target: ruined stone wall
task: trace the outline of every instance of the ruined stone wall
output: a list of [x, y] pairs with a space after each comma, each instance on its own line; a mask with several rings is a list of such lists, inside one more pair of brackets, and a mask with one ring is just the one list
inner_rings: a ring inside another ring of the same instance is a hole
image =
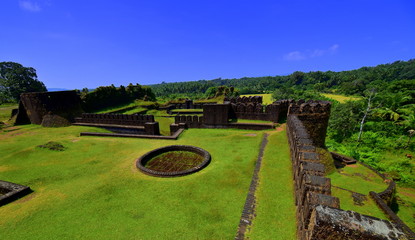
[[193, 102], [193, 100], [187, 100], [183, 103], [172, 103], [165, 107], [160, 107], [161, 110], [165, 110], [182, 109], [202, 109], [204, 105], [215, 104], [217, 103], [215, 102]]
[[334, 160], [339, 162], [342, 163], [343, 167], [345, 165], [352, 164], [356, 163], [356, 160], [347, 156], [333, 152], [330, 152], [332, 157], [333, 157]]
[[231, 116], [234, 118], [257, 120], [277, 122], [286, 117], [290, 100], [281, 100], [265, 106], [260, 103], [254, 102], [241, 102], [231, 103]]
[[307, 239], [309, 232], [308, 228], [312, 211], [318, 205], [323, 205], [338, 208], [340, 207], [339, 199], [331, 196], [331, 182], [329, 178], [325, 178], [325, 165], [320, 162], [320, 157], [311, 137], [308, 133], [306, 128], [296, 115], [289, 115], [287, 121], [287, 133], [289, 141], [295, 189], [295, 198], [297, 222], [297, 229], [298, 239]]
[[77, 123], [81, 123], [104, 124], [124, 125], [133, 126], [144, 126], [145, 124], [146, 123], [151, 122], [155, 122], [154, 116], [152, 115], [141, 115], [113, 114], [99, 114], [87, 113], [83, 113], [80, 118], [76, 118], [75, 121]]
[[21, 104], [19, 107], [18, 119], [22, 118], [25, 113], [32, 124], [41, 124], [45, 115], [56, 115], [69, 121], [69, 122], [73, 122], [74, 118], [78, 116], [83, 112], [81, 108], [80, 102], [80, 98], [76, 91], [61, 91], [57, 92], [47, 92], [25, 93], [21, 94], [20, 99]]
[[203, 105], [203, 116], [204, 124], [207, 125], [223, 125], [227, 124], [230, 117], [230, 104], [211, 104], [207, 105]]
[[[326, 172], [327, 167], [321, 159], [317, 149], [324, 146], [324, 141], [330, 109], [330, 105], [326, 102], [319, 102], [313, 101], [307, 102], [302, 101], [291, 103], [287, 120], [287, 133], [290, 149], [295, 189], [295, 197], [297, 224], [297, 238], [303, 240], [340, 239], [374, 239], [378, 240], [391, 239], [415, 239], [412, 232], [401, 222], [391, 222], [353, 212], [340, 209], [340, 203], [338, 198], [331, 196], [331, 183], [329, 178], [324, 177]], [[376, 202], [383, 207], [390, 210], [385, 202], [378, 194], [371, 192]], [[385, 197], [390, 195], [389, 193], [393, 191], [393, 186], [389, 188], [384, 193]], [[319, 124], [318, 120], [324, 121]], [[309, 115], [310, 119], [306, 119]]]
[[407, 234], [395, 224], [388, 221], [364, 215], [351, 211], [344, 211], [340, 209], [331, 208], [323, 205], [318, 205], [313, 210], [308, 229], [310, 233], [305, 239], [310, 240], [320, 240], [324, 239], [329, 240], [403, 240], [414, 239], [409, 235]]
[[325, 140], [327, 131], [328, 123], [330, 115], [331, 103], [327, 101], [315, 101], [311, 100], [306, 102], [302, 100], [296, 102], [291, 102], [289, 108], [288, 115], [296, 115], [303, 124], [315, 146], [325, 148]]
[[226, 102], [235, 103], [247, 103], [262, 104], [263, 102], [263, 97], [261, 96], [250, 96], [248, 97], [245, 96], [241, 97], [225, 97], [224, 101]]
[[177, 115], [176, 117], [175, 115], [175, 124], [183, 123], [186, 124], [186, 127], [191, 128], [204, 128], [204, 121], [202, 116], [181, 115]]

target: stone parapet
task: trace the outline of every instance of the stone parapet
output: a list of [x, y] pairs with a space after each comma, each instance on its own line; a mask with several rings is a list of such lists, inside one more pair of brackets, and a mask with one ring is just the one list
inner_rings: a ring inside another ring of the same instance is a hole
[[101, 114], [87, 113], [83, 113], [80, 118], [76, 118], [75, 121], [77, 123], [84, 123], [107, 124], [111, 124], [131, 126], [143, 126], [148, 122], [155, 122], [155, 119], [153, 115], [140, 115], [132, 114], [134, 115], [120, 114]]

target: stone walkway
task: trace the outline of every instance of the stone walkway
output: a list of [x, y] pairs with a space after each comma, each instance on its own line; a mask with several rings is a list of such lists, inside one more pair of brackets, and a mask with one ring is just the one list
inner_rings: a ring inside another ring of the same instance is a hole
[[255, 209], [256, 207], [256, 203], [255, 192], [258, 185], [259, 177], [259, 173], [261, 166], [264, 150], [268, 142], [267, 138], [269, 134], [265, 133], [263, 137], [260, 149], [256, 163], [253, 176], [251, 182], [249, 190], [244, 207], [240, 221], [235, 239], [240, 240], [245, 239], [245, 234], [248, 228], [251, 226], [252, 222], [256, 215]]

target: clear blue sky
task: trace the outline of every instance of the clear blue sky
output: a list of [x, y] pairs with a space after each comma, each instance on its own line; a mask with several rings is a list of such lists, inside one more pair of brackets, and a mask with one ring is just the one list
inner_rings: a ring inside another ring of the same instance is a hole
[[330, 0], [274, 1], [178, 0], [116, 0], [1, 0], [0, 61], [14, 61], [37, 70], [39, 80], [43, 81], [48, 88], [94, 88], [98, 86], [113, 84], [117, 86], [131, 83], [148, 84], [206, 79], [285, 75], [297, 71], [339, 71], [415, 58], [415, 0]]

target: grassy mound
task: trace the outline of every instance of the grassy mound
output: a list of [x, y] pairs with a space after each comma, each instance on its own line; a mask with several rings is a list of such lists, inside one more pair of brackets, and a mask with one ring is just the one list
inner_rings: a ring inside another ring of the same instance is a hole
[[370, 191], [381, 192], [387, 188], [388, 186], [381, 177], [371, 170], [360, 164], [354, 164], [352, 165], [348, 165], [337, 170], [328, 176], [331, 178], [332, 188], [332, 195], [338, 197], [340, 200], [341, 208], [345, 210], [352, 210], [364, 214], [384, 219], [388, 219], [382, 211], [377, 206], [374, 201], [370, 198], [369, 193]]

